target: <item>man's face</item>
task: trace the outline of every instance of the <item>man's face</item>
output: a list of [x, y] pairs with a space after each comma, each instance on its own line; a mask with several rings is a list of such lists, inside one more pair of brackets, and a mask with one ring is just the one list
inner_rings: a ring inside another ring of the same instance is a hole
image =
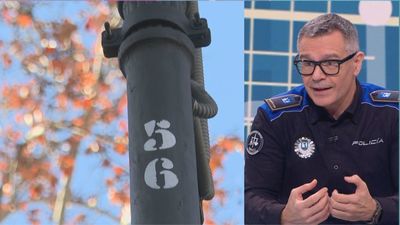
[[[338, 116], [351, 104], [356, 88], [355, 78], [360, 71], [364, 54], [362, 52], [358, 52], [353, 58], [340, 65], [339, 73], [333, 76], [324, 74], [317, 65], [312, 75], [306, 76], [302, 76], [304, 85], [309, 95], [315, 104], [328, 110], [328, 111], [334, 117]], [[353, 52], [350, 53], [345, 50], [346, 45], [343, 35], [338, 31], [334, 31], [328, 34], [316, 37], [303, 37], [299, 44], [299, 51], [300, 59], [307, 60], [317, 61], [334, 59], [335, 60], [339, 60], [344, 58], [353, 53]]]

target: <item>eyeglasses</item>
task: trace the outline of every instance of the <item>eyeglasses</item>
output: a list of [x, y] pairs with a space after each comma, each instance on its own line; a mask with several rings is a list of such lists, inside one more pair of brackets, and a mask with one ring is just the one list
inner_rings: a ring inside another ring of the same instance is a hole
[[339, 73], [340, 69], [340, 65], [344, 63], [354, 57], [357, 53], [358, 52], [354, 52], [354, 53], [340, 60], [334, 60], [334, 59], [318, 61], [307, 60], [303, 60], [299, 59], [299, 55], [296, 56], [294, 62], [295, 65], [297, 70], [301, 75], [305, 76], [309, 76], [313, 74], [315, 70], [316, 66], [319, 66], [323, 73], [327, 75], [335, 75]]

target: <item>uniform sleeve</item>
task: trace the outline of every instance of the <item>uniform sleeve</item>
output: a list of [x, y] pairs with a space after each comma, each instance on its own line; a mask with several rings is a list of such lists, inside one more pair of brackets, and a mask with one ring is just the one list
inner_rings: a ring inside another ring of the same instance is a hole
[[[278, 202], [278, 195], [280, 190], [281, 190], [284, 166], [284, 152], [280, 144], [276, 128], [274, 128], [262, 109], [259, 108], [252, 125], [252, 131], [249, 135], [246, 148], [245, 167], [245, 224], [280, 224], [281, 213], [285, 205]], [[249, 151], [248, 147], [252, 137], [258, 137], [251, 134], [258, 133], [262, 138], [262, 147], [259, 149], [251, 149], [254, 151]]]
[[390, 152], [391, 162], [391, 172], [392, 182], [396, 191], [395, 195], [388, 197], [375, 197], [376, 200], [379, 201], [382, 207], [382, 215], [379, 224], [385, 225], [388, 224], [399, 224], [399, 204], [398, 195], [399, 185], [398, 187], [399, 181], [399, 126], [398, 113], [397, 116], [396, 122], [392, 124], [392, 140]]

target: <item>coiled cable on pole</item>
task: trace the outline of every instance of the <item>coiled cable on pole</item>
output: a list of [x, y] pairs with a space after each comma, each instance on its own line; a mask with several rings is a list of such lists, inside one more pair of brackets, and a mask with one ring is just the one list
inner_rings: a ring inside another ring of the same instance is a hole
[[[202, 52], [201, 48], [196, 48], [194, 54], [194, 67], [191, 76], [192, 81], [191, 82], [193, 103], [194, 123], [196, 150], [197, 172], [198, 177], [199, 195], [201, 200], [211, 200], [215, 193], [211, 170], [209, 165], [210, 159], [210, 147], [208, 125], [207, 117], [208, 119], [216, 115], [218, 109], [216, 103], [208, 93], [204, 90], [204, 77], [202, 56]], [[199, 17], [198, 8], [198, 1], [188, 1], [187, 4], [186, 16], [196, 21]]]
[[193, 101], [193, 114], [198, 117], [201, 118], [206, 119], [214, 117], [217, 113], [218, 110], [217, 105], [213, 99], [205, 90], [202, 86], [195, 81], [193, 79], [191, 82], [191, 90]]

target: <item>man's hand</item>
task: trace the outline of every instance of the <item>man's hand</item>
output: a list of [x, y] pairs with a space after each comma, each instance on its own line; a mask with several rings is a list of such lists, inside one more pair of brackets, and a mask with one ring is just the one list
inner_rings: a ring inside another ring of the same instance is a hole
[[376, 204], [375, 200], [371, 197], [367, 185], [358, 175], [354, 175], [349, 177], [344, 177], [345, 181], [356, 185], [356, 190], [354, 194], [341, 194], [334, 190], [330, 199], [330, 212], [332, 216], [342, 220], [353, 221], [367, 221], [371, 219], [376, 209]]
[[329, 197], [327, 192], [328, 188], [322, 188], [317, 192], [310, 196], [306, 199], [303, 199], [302, 194], [307, 192], [313, 189], [317, 184], [317, 180], [315, 179], [310, 182], [293, 189], [290, 194], [288, 201], [285, 207], [282, 212], [281, 219], [281, 225], [298, 224], [318, 224], [326, 220], [329, 216]]

